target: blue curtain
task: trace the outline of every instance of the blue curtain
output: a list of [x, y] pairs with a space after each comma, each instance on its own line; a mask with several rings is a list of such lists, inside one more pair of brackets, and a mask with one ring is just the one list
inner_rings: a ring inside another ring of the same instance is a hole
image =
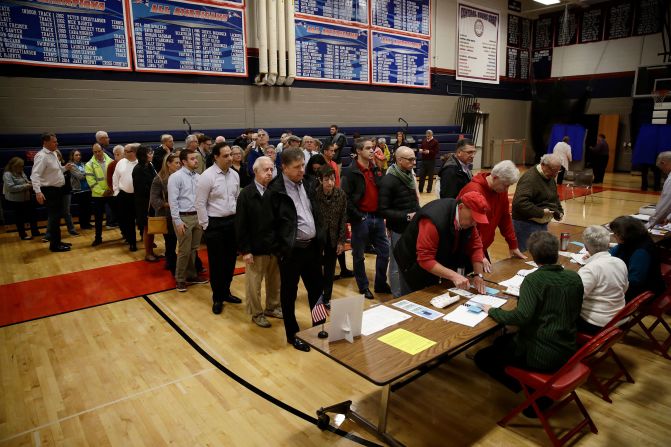
[[671, 150], [671, 125], [643, 124], [640, 129], [634, 147], [632, 158], [632, 165], [634, 166], [643, 164], [654, 165], [658, 154], [662, 152]]
[[552, 153], [553, 147], [565, 137], [563, 136], [568, 136], [570, 140], [568, 144], [571, 146], [572, 157], [573, 161], [579, 161], [583, 159], [585, 140], [587, 131], [583, 126], [576, 124], [555, 124], [552, 129], [550, 138], [548, 142], [548, 146], [547, 153]]

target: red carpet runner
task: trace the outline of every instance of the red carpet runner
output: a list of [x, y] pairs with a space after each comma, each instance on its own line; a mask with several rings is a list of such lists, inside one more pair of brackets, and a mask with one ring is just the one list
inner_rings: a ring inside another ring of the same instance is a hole
[[[164, 269], [165, 262], [148, 263], [143, 260], [127, 263], [103, 267], [72, 273], [9, 284], [0, 286], [0, 327], [7, 325], [113, 302], [142, 295], [155, 293], [176, 287], [175, 281], [170, 272]], [[207, 267], [207, 254], [204, 250], [199, 253], [203, 262]], [[244, 273], [244, 267], [236, 269], [235, 275]]]

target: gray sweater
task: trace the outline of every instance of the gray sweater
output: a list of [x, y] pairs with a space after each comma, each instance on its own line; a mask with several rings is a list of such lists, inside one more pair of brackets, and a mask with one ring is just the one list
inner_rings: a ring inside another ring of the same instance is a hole
[[24, 202], [30, 200], [31, 192], [32, 187], [27, 177], [23, 172], [18, 176], [12, 172], [6, 171], [3, 175], [3, 193], [7, 201], [16, 202]]

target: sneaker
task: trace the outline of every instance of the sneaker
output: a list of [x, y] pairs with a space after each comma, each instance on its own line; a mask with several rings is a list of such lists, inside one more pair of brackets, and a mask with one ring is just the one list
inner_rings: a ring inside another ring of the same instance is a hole
[[186, 285], [205, 284], [209, 282], [209, 279], [202, 276], [198, 276], [195, 278], [187, 278], [186, 283]]
[[275, 308], [277, 309], [269, 310], [265, 310], [263, 315], [274, 318], [283, 319], [283, 314], [281, 308]]
[[186, 292], [187, 290], [187, 284], [184, 282], [177, 282], [176, 286], [176, 290], [180, 292]]
[[31, 236], [25, 235], [20, 237], [21, 240], [32, 240], [33, 237]]
[[259, 326], [263, 328], [267, 328], [271, 327], [271, 323], [265, 318], [264, 314], [259, 314], [259, 315], [252, 317], [252, 321]]

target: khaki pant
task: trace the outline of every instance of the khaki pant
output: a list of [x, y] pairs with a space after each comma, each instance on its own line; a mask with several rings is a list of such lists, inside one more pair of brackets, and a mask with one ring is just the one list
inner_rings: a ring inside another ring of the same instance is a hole
[[280, 307], [280, 276], [277, 258], [271, 255], [253, 255], [254, 263], [246, 265], [245, 271], [246, 285], [246, 294], [247, 312], [254, 317], [264, 312], [261, 304], [261, 284], [265, 276], [266, 296], [266, 310], [271, 311]]
[[178, 245], [178, 251], [175, 275], [176, 282], [184, 282], [188, 279], [197, 278], [197, 273], [195, 263], [198, 248], [202, 237], [203, 231], [198, 222], [197, 215], [183, 215], [179, 217], [186, 226], [186, 230], [183, 236], [177, 235]]

